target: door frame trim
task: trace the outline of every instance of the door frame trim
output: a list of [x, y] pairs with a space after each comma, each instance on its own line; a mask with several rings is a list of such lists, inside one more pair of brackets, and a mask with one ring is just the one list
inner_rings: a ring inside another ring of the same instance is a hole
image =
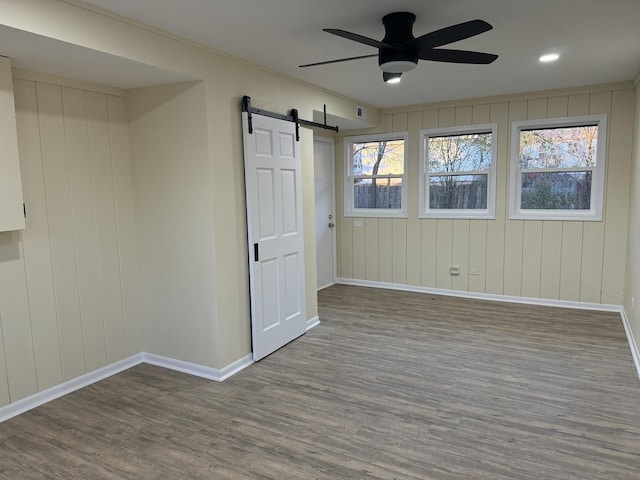
[[[335, 139], [328, 137], [318, 136], [314, 134], [313, 142], [317, 142], [316, 141], [330, 145], [331, 165], [331, 178], [332, 184], [331, 207], [333, 214], [334, 228], [332, 229], [333, 253], [333, 277], [331, 283], [321, 286], [317, 285], [317, 291], [321, 290], [337, 283], [337, 227], [336, 198], [336, 169], [335, 146]], [[317, 254], [316, 256], [316, 264], [317, 262]]]

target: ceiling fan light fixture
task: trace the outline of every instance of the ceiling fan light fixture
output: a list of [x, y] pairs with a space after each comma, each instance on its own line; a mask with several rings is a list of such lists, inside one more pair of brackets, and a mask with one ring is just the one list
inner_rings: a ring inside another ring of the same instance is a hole
[[383, 79], [385, 83], [392, 84], [396, 84], [400, 83], [402, 73], [397, 73], [383, 72]]
[[416, 62], [405, 60], [392, 60], [379, 65], [381, 70], [386, 73], [401, 73], [409, 71], [415, 69], [417, 64]]

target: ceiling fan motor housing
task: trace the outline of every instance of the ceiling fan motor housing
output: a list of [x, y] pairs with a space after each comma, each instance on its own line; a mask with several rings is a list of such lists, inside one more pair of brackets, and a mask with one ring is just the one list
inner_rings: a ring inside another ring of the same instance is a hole
[[392, 73], [400, 73], [415, 69], [419, 59], [417, 50], [413, 47], [411, 42], [415, 38], [412, 33], [412, 27], [416, 18], [414, 14], [409, 12], [396, 12], [384, 16], [382, 20], [385, 30], [385, 36], [381, 42], [394, 48], [381, 47], [379, 50], [379, 55], [378, 59], [380, 68], [385, 72]]

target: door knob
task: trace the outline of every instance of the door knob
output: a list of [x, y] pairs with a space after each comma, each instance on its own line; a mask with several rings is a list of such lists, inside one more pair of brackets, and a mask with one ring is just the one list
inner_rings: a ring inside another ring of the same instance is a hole
[[328, 226], [329, 228], [333, 228], [335, 225], [334, 223], [330, 222], [329, 221]]

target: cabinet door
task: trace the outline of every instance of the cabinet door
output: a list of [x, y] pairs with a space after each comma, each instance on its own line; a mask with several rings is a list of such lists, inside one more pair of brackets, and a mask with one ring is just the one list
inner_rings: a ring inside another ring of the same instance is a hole
[[8, 58], [0, 57], [0, 231], [20, 230], [25, 228], [22, 189], [19, 164], [15, 109], [11, 66]]

